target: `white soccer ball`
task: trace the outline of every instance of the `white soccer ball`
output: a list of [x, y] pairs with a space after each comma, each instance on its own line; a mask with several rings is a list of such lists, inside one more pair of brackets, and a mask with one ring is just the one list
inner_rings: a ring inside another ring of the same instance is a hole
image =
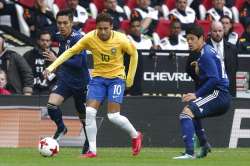
[[59, 146], [58, 142], [54, 139], [50, 137], [48, 137], [41, 139], [39, 142], [38, 146], [38, 150], [41, 155], [45, 157], [49, 157], [57, 155], [59, 152]]

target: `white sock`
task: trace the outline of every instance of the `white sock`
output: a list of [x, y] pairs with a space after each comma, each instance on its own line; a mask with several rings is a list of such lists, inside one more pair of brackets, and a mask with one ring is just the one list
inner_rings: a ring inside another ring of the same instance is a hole
[[135, 138], [139, 135], [138, 134], [136, 130], [130, 122], [125, 116], [120, 115], [120, 112], [115, 112], [117, 113], [108, 113], [107, 115], [110, 121], [121, 128], [122, 129], [126, 131], [131, 137], [131, 138]]
[[89, 150], [94, 153], [96, 153], [97, 149], [96, 151], [96, 137], [97, 133], [96, 118], [97, 110], [91, 107], [87, 107], [86, 110], [86, 127], [85, 125], [86, 132], [89, 142]]

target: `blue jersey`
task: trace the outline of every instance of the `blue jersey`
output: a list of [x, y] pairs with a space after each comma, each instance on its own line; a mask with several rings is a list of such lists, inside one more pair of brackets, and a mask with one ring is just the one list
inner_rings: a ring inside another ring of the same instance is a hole
[[[76, 88], [80, 88], [87, 85], [89, 81], [89, 74], [86, 60], [87, 56], [86, 51], [83, 51], [77, 55], [72, 57], [61, 65], [57, 73], [58, 79], [62, 80], [64, 82], [71, 87]], [[73, 30], [70, 36], [66, 38], [63, 38], [58, 32], [55, 37], [56, 39], [59, 43], [59, 50], [58, 55], [60, 55], [66, 50], [71, 47], [82, 38], [82, 34], [77, 31]]]
[[198, 75], [198, 79], [196, 80], [197, 88], [196, 93], [195, 91], [196, 97], [204, 96], [212, 92], [214, 90], [221, 90], [227, 92], [228, 92], [229, 85], [229, 81], [226, 74], [225, 69], [224, 62], [221, 62], [219, 55], [217, 53], [214, 48], [209, 45], [205, 44], [202, 49], [200, 57], [197, 59], [199, 72]]

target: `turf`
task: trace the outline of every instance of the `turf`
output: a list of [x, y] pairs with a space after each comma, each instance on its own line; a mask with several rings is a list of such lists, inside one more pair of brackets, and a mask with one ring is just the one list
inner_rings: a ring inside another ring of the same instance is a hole
[[139, 156], [135, 157], [131, 157], [131, 153], [129, 148], [98, 148], [98, 157], [93, 159], [84, 159], [79, 157], [80, 149], [78, 148], [61, 148], [59, 154], [55, 157], [41, 157], [36, 148], [0, 148], [0, 166], [246, 166], [250, 165], [250, 148], [226, 149], [228, 148], [213, 148], [212, 151], [207, 158], [201, 159], [181, 161], [174, 160], [171, 158], [179, 154], [182, 149], [178, 148], [144, 148]]

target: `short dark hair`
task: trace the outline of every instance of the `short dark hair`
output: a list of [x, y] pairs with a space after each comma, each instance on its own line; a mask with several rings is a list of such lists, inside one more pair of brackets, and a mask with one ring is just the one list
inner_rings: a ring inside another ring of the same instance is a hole
[[196, 24], [192, 24], [187, 28], [186, 33], [186, 35], [191, 34], [197, 36], [199, 38], [202, 36], [204, 36], [204, 31], [202, 27]]
[[177, 24], [176, 23], [181, 25], [181, 22], [177, 19], [173, 20], [170, 22], [170, 28], [171, 28], [175, 25], [173, 24]]
[[220, 22], [222, 22], [222, 19], [227, 18], [225, 19], [229, 19], [231, 24], [235, 23], [234, 22], [232, 18], [231, 19], [228, 15], [224, 15], [220, 18]]
[[113, 20], [111, 16], [109, 16], [111, 15], [105, 12], [103, 12], [99, 14], [98, 15], [96, 19], [96, 24], [100, 22], [108, 22], [112, 25], [113, 24]]
[[68, 16], [71, 22], [73, 22], [73, 11], [70, 9], [64, 9], [66, 10], [61, 10], [57, 13], [56, 18], [56, 19], [60, 16]]
[[47, 34], [51, 36], [49, 37], [52, 37], [51, 33], [48, 31], [40, 31], [39, 33], [38, 31], [37, 37], [38, 41], [40, 39], [42, 35], [46, 35]]
[[141, 20], [139, 19], [131, 19], [129, 23], [130, 27], [134, 22], [140, 22], [141, 24]]
[[134, 10], [131, 12], [130, 19], [131, 20], [137, 20], [142, 21], [142, 17], [138, 11]]

